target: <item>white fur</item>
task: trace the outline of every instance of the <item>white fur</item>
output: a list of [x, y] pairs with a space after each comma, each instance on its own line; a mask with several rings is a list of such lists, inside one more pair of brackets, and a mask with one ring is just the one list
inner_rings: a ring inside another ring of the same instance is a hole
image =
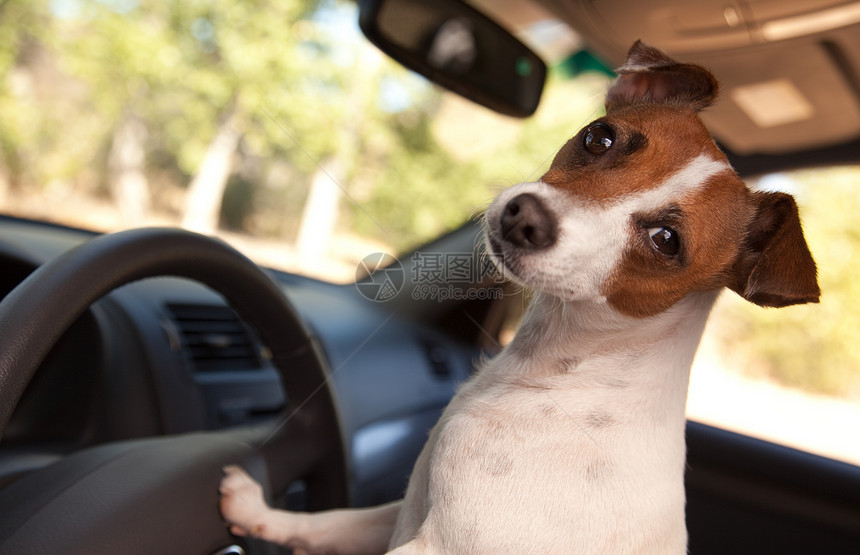
[[654, 70], [650, 65], [634, 64], [626, 64], [615, 71], [619, 74], [636, 73], [643, 73], [648, 72]]
[[658, 210], [702, 188], [712, 176], [732, 169], [725, 160], [714, 160], [704, 154], [700, 154], [653, 189], [629, 196], [609, 204], [599, 204], [585, 200], [541, 182], [515, 185], [500, 194], [487, 211], [488, 233], [501, 236], [498, 226], [503, 209], [512, 198], [524, 193], [530, 193], [540, 198], [558, 219], [560, 228], [556, 244], [550, 248], [527, 253], [519, 252], [512, 248], [502, 253], [493, 253], [496, 262], [508, 278], [530, 287], [556, 295], [568, 301], [584, 300], [605, 301], [600, 289], [619, 262], [626, 247], [631, 241], [630, 219], [633, 214]]
[[731, 167], [726, 160], [716, 160], [703, 153], [694, 158], [683, 168], [669, 177], [655, 189], [631, 197], [625, 202], [636, 205], [636, 210], [652, 210], [668, 204], [677, 198], [696, 191], [706, 184], [710, 178], [724, 171], [733, 171]]
[[646, 321], [620, 316], [604, 304], [585, 302], [566, 303], [542, 293], [534, 300], [514, 344], [490, 362], [457, 395], [434, 430], [415, 468], [423, 478], [411, 481], [391, 547], [407, 542], [397, 553], [685, 553], [686, 546], [683, 480], [684, 454], [683, 429], [688, 370], [715, 295], [693, 295], [666, 312]]
[[524, 193], [535, 194], [559, 219], [559, 232], [557, 242], [553, 247], [530, 254], [515, 254], [511, 251], [492, 254], [497, 265], [507, 278], [525, 285], [557, 295], [567, 300], [586, 299], [601, 300], [600, 286], [620, 259], [627, 234], [618, 223], [617, 207], [601, 208], [583, 203], [560, 190], [541, 182], [516, 185], [503, 192], [493, 203], [487, 211], [488, 233], [500, 236], [501, 232], [497, 227], [503, 209], [512, 198]]
[[685, 553], [687, 540], [684, 516], [684, 413], [689, 369], [716, 292], [690, 294], [665, 312], [642, 320], [621, 315], [607, 303], [600, 289], [621, 258], [631, 232], [630, 217], [637, 212], [658, 209], [698, 189], [729, 165], [701, 154], [653, 189], [610, 203], [591, 202], [541, 182], [520, 184], [502, 193], [487, 212], [488, 234], [499, 238], [498, 222], [504, 206], [516, 195], [527, 192], [537, 196], [559, 221], [558, 239], [551, 248], [523, 253], [508, 245], [499, 262], [519, 281], [538, 291], [513, 342], [459, 390], [434, 428], [417, 462], [404, 501], [369, 511], [342, 511], [302, 517], [260, 508], [259, 493], [243, 472], [231, 467], [222, 489], [222, 512], [237, 533], [249, 533], [298, 548], [297, 553], [379, 553], [387, 547], [397, 554], [524, 554]]

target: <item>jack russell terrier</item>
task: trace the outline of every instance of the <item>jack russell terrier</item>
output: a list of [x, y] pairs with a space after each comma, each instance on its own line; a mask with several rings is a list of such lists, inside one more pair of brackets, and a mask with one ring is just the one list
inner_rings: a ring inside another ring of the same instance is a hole
[[514, 280], [536, 292], [515, 339], [457, 392], [432, 432], [414, 468], [404, 500], [381, 507], [302, 514], [273, 510], [264, 503], [260, 486], [238, 467], [227, 467], [221, 486], [221, 512], [235, 534], [256, 536], [294, 548], [296, 553], [497, 554], [686, 553], [685, 496], [685, 409], [690, 367], [710, 310], [721, 289], [728, 288], [757, 305], [775, 307], [819, 301], [816, 267], [804, 238], [795, 201], [784, 193], [753, 192], [739, 179], [696, 114], [715, 99], [718, 83], [706, 69], [673, 61], [659, 50], [636, 42], [606, 98], [606, 115], [585, 127], [559, 151], [546, 174], [538, 182], [518, 184], [504, 191], [486, 212], [486, 245], [499, 266]]

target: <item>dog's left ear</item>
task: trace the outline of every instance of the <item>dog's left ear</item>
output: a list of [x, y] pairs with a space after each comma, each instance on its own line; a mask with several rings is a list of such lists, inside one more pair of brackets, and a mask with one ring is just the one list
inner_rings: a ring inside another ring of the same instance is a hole
[[688, 64], [682, 64], [670, 58], [661, 51], [637, 41], [630, 50], [624, 66], [615, 71], [620, 75], [607, 94], [606, 103], [607, 112], [623, 106], [633, 104], [664, 103], [685, 105], [699, 111], [711, 105], [718, 93], [718, 82], [710, 72], [699, 66]]
[[803, 234], [797, 206], [793, 198], [788, 194], [759, 192], [752, 195], [758, 209], [747, 231], [745, 249], [734, 268], [735, 284], [729, 287], [746, 299], [761, 306], [779, 307], [820, 301], [820, 290], [817, 280], [817, 269]]

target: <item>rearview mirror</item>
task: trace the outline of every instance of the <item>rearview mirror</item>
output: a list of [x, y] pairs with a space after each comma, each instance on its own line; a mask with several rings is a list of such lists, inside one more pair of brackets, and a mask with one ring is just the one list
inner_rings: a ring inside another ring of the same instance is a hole
[[360, 27], [370, 41], [399, 63], [447, 89], [498, 112], [515, 117], [528, 117], [536, 111], [546, 76], [546, 67], [543, 61], [526, 46], [499, 25], [471, 7], [458, 0], [365, 0], [360, 3]]

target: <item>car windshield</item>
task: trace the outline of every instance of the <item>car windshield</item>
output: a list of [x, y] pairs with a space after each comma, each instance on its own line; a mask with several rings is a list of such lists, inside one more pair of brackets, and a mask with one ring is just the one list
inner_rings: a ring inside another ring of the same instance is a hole
[[608, 75], [590, 72], [573, 79], [558, 72], [537, 116], [526, 121], [498, 115], [435, 87], [390, 60], [360, 35], [356, 3], [327, 1], [228, 2], [217, 10], [205, 2], [113, 0], [47, 0], [0, 3], [3, 87], [0, 99], [3, 211], [17, 215], [104, 231], [147, 225], [175, 225], [225, 237], [265, 265], [335, 281], [354, 280], [356, 264], [368, 253], [398, 253], [456, 228], [489, 202], [497, 189], [518, 181], [537, 178], [571, 130], [597, 115]]
[[[536, 115], [524, 120], [501, 116], [439, 89], [387, 59], [359, 34], [355, 2], [296, 0], [225, 0], [219, 3], [170, 0], [0, 0], [0, 211], [8, 215], [101, 231], [153, 225], [180, 226], [222, 237], [262, 265], [336, 282], [350, 283], [362, 258], [378, 251], [402, 255], [477, 216], [499, 190], [511, 184], [540, 178], [558, 148], [586, 122], [602, 114], [603, 93], [611, 77], [598, 61], [581, 51], [576, 35], [547, 16], [516, 30], [551, 66], [546, 91]], [[758, 186], [789, 189], [799, 200], [811, 248], [819, 264], [823, 294], [821, 305], [770, 311], [746, 305], [727, 293], [712, 322], [692, 376], [689, 407], [691, 417], [860, 464], [860, 349], [857, 342], [860, 293], [855, 275], [859, 255], [857, 169], [831, 168], [760, 178]]]

